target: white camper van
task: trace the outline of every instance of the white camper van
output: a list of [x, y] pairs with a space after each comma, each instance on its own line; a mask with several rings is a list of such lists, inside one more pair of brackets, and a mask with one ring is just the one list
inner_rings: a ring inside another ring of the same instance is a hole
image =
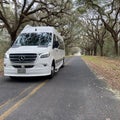
[[35, 27], [29, 26], [27, 25], [20, 34], [17, 38], [12, 47], [5, 53], [4, 62], [4, 74], [5, 76], [9, 76], [13, 78], [16, 77], [43, 76], [48, 76], [53, 77], [56, 70], [57, 71], [58, 71], [60, 67], [64, 66], [64, 62], [65, 52], [64, 43], [63, 39], [59, 33], [52, 27]]

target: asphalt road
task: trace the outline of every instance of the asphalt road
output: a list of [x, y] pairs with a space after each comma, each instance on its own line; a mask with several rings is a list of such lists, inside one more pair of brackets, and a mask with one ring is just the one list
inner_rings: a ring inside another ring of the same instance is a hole
[[69, 57], [71, 58], [66, 58], [65, 63], [66, 64], [64, 68], [60, 69], [60, 71], [56, 74], [54, 78], [50, 80], [46, 77], [33, 78], [25, 79], [27, 78], [16, 80], [11, 80], [10, 78], [6, 77], [0, 77], [0, 120], [120, 120], [120, 101], [113, 93], [108, 90], [106, 85], [102, 80], [98, 79], [95, 75], [80, 58], [81, 57]]

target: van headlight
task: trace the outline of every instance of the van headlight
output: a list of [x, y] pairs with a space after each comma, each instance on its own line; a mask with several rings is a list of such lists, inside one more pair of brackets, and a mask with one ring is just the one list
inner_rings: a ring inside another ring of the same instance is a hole
[[46, 58], [50, 56], [50, 53], [44, 53], [40, 55], [40, 58]]
[[5, 53], [4, 58], [4, 59], [8, 59], [9, 58], [9, 54]]

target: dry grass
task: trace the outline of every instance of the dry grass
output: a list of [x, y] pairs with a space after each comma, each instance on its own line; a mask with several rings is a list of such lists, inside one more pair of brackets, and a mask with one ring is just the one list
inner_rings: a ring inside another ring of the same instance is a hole
[[0, 72], [4, 71], [3, 70], [3, 59], [0, 59]]
[[108, 84], [110, 86], [114, 89], [120, 90], [120, 58], [116, 58], [116, 59], [104, 57], [94, 56], [84, 56], [82, 57], [83, 59], [93, 70], [94, 71], [99, 75], [103, 76], [105, 79], [105, 80]]
[[3, 74], [3, 59], [0, 59], [0, 75]]

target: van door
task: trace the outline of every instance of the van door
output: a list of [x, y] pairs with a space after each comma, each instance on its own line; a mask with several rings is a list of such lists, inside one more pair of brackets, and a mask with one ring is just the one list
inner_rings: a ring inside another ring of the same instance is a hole
[[59, 47], [58, 46], [59, 52], [59, 58], [61, 63], [65, 55], [64, 44], [64, 42], [62, 41], [63, 40], [58, 37]]
[[59, 51], [58, 46], [59, 48], [59, 43], [58, 43], [56, 35], [54, 35], [53, 40], [53, 53], [55, 61], [56, 67], [58, 66], [58, 62], [60, 55], [59, 56]]

